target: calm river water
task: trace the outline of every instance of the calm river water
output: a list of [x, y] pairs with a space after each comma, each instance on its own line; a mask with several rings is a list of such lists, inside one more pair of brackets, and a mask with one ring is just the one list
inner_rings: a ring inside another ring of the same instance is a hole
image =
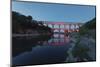
[[65, 34], [55, 34], [51, 37], [46, 36], [32, 37], [14, 37], [12, 43], [13, 44], [12, 47], [12, 56], [13, 56], [12, 60], [12, 64], [15, 65], [30, 65], [45, 64], [51, 64], [62, 63], [67, 62], [65, 61], [69, 59], [72, 60], [74, 59], [71, 57], [71, 53], [69, 58], [68, 50], [73, 46], [69, 44], [70, 40], [70, 38], [69, 37], [64, 35]]

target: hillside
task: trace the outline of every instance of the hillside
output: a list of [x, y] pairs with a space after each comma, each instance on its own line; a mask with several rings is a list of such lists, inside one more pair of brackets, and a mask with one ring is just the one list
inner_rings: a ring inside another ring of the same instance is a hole
[[32, 16], [26, 16], [14, 11], [12, 11], [12, 33], [19, 34], [28, 34], [26, 33], [30, 34], [28, 33], [33, 34], [35, 34], [40, 33], [38, 34], [47, 33], [51, 33], [52, 31], [50, 30], [52, 29], [47, 26], [43, 25], [43, 22], [42, 21], [38, 21], [33, 19]]
[[[95, 30], [96, 28], [96, 18], [93, 18], [93, 19], [87, 22], [80, 28], [80, 32], [78, 32], [82, 35], [86, 34], [87, 33], [91, 30]], [[95, 33], [95, 32], [94, 31], [94, 33]]]
[[[70, 43], [72, 46], [70, 51], [73, 56], [73, 57], [72, 61], [76, 61], [76, 59], [78, 59], [78, 61], [82, 62], [80, 61], [95, 61], [96, 59], [96, 18], [93, 19], [87, 22], [81, 27], [80, 26], [80, 31], [75, 33], [71, 33], [71, 35], [70, 39], [71, 43]], [[77, 58], [75, 59], [73, 58]]]

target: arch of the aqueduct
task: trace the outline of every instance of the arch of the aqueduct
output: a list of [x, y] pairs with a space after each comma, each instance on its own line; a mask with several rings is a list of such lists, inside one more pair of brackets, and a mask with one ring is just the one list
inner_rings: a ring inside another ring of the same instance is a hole
[[82, 23], [68, 23], [64, 22], [66, 23], [62, 22], [45, 22], [44, 25], [46, 25], [52, 28], [53, 31], [57, 30], [59, 32], [63, 31], [66, 32], [74, 32], [74, 31], [78, 32], [80, 27], [84, 24]]

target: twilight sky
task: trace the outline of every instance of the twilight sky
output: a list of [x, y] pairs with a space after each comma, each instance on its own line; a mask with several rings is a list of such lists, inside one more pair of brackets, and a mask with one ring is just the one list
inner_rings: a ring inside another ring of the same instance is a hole
[[33, 19], [40, 21], [47, 21], [62, 22], [81, 22], [83, 23], [92, 19], [95, 17], [95, 6], [89, 6], [75, 5], [71, 5], [57, 4], [40, 3], [32, 2], [23, 2], [13, 1], [12, 4], [12, 11], [15, 11], [27, 16], [30, 15], [34, 18]]

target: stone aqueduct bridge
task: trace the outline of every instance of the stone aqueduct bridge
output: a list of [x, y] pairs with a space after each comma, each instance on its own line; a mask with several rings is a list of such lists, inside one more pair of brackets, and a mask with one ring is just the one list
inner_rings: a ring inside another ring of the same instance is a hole
[[84, 24], [82, 23], [74, 23], [68, 22], [70, 23], [66, 22], [44, 22], [44, 25], [46, 25], [52, 28], [53, 31], [55, 32], [55, 31], [67, 33], [68, 32], [78, 32], [80, 27]]

